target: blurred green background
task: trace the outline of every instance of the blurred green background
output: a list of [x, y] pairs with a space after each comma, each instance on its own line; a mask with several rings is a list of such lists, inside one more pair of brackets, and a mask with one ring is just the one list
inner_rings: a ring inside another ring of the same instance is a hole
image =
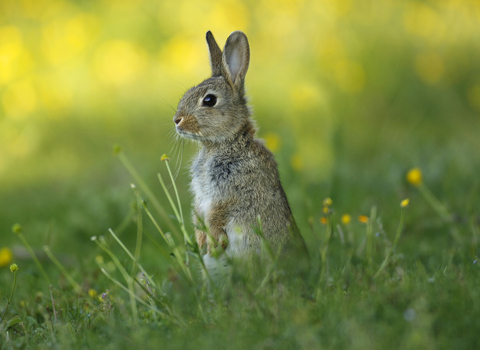
[[[13, 223], [21, 222], [32, 245], [52, 244], [53, 249], [82, 254], [91, 244], [89, 238], [119, 224], [129, 210], [133, 197], [128, 173], [113, 155], [113, 145], [118, 143], [159, 196], [161, 191], [155, 176], [160, 168], [159, 156], [168, 152], [175, 168], [181, 167], [177, 182], [187, 208], [190, 198], [188, 191], [188, 162], [196, 148], [188, 142], [183, 148], [172, 135], [174, 109], [185, 91], [210, 75], [205, 32], [211, 29], [221, 47], [232, 30], [243, 30], [250, 40], [251, 61], [246, 83], [260, 130], [259, 134], [276, 154], [285, 186], [298, 222], [308, 242], [308, 217], [319, 218], [322, 198], [330, 195], [341, 212], [367, 215], [372, 204], [379, 205], [380, 214], [397, 213], [399, 199], [417, 196], [404, 181], [405, 171], [414, 166], [420, 166], [430, 187], [460, 219], [478, 210], [480, 159], [480, 3], [475, 0], [399, 1], [269, 0], [177, 1], [125, 0], [32, 0], [0, 1], [0, 248], [18, 243], [10, 232]], [[432, 210], [426, 204], [412, 215], [418, 232], [426, 230]]]

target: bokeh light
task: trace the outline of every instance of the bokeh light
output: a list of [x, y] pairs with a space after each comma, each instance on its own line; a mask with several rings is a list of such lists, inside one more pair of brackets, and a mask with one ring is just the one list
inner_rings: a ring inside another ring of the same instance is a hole
[[[480, 2], [464, 0], [419, 1], [301, 0], [281, 0], [133, 1], [20, 0], [0, 2], [0, 190], [9, 193], [57, 181], [70, 181], [90, 173], [92, 183], [107, 181], [111, 174], [104, 168], [111, 161], [111, 145], [118, 143], [154, 169], [154, 160], [167, 151], [175, 161], [181, 155], [172, 153], [172, 116], [179, 100], [187, 89], [209, 77], [210, 71], [205, 40], [206, 30], [211, 30], [222, 47], [230, 32], [242, 29], [248, 36], [251, 48], [251, 61], [246, 83], [261, 137], [276, 154], [283, 174], [297, 174], [307, 183], [317, 183], [343, 171], [341, 163], [364, 169], [385, 157], [405, 167], [398, 174], [422, 160], [432, 161], [439, 175], [442, 170], [434, 155], [437, 146], [458, 149], [479, 149], [480, 143], [475, 127], [480, 110]], [[465, 174], [472, 173], [478, 157], [469, 161], [454, 157]], [[183, 170], [196, 147], [188, 145], [183, 151]]]

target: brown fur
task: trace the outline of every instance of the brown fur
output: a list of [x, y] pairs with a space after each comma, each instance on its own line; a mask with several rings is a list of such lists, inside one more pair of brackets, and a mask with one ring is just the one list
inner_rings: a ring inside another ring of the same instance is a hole
[[[216, 203], [206, 215], [206, 222], [210, 230], [210, 233], [216, 242], [220, 241], [222, 236], [227, 234], [223, 228], [227, 225], [228, 219], [228, 212], [231, 206], [228, 202], [224, 203]], [[225, 242], [222, 242], [222, 248], [226, 249]]]
[[193, 221], [195, 230], [195, 235], [197, 243], [198, 244], [200, 249], [202, 249], [207, 240], [207, 236], [205, 232], [198, 227], [200, 223], [198, 219], [199, 215], [199, 210], [197, 206], [196, 207], [192, 216]]
[[[255, 234], [253, 227], [257, 225], [257, 219], [261, 219], [263, 236], [269, 243], [274, 252], [281, 252], [283, 261], [290, 261], [287, 256], [293, 259], [296, 266], [299, 257], [307, 257], [305, 245], [296, 225], [287, 199], [281, 183], [274, 155], [267, 149], [262, 141], [255, 138], [255, 124], [252, 119], [245, 95], [244, 83], [250, 60], [250, 52], [247, 38], [244, 33], [238, 31], [231, 34], [227, 40], [220, 61], [220, 50], [211, 33], [206, 33], [212, 69], [212, 77], [187, 91], [179, 104], [174, 120], [177, 124], [177, 132], [183, 136], [200, 142], [202, 146], [192, 165], [192, 190], [195, 196], [195, 207], [194, 222], [197, 216], [204, 220], [206, 228], [215, 240], [221, 240], [225, 234], [229, 242], [225, 252], [230, 255], [245, 256], [260, 252], [262, 248], [261, 238]], [[197, 228], [196, 235], [198, 244], [203, 247], [207, 241], [207, 234]], [[205, 106], [202, 99], [211, 94], [218, 100], [214, 106]]]
[[200, 132], [200, 129], [196, 120], [193, 116], [188, 115], [184, 117], [183, 118], [179, 125], [184, 128], [187, 132], [190, 132], [196, 134]]
[[[218, 242], [221, 242], [223, 250], [227, 248], [227, 243], [225, 240], [221, 240], [222, 236], [226, 235], [224, 228], [226, 226], [228, 218], [228, 210], [230, 207], [229, 203], [218, 203], [205, 215], [205, 223], [209, 229], [210, 234], [214, 240], [213, 245], [216, 246]], [[194, 219], [196, 238], [198, 244], [201, 249], [207, 241], [207, 235], [204, 231], [199, 229], [198, 226], [199, 222], [198, 217], [199, 214], [197, 209], [194, 214]], [[210, 246], [207, 246], [207, 252], [210, 252]]]

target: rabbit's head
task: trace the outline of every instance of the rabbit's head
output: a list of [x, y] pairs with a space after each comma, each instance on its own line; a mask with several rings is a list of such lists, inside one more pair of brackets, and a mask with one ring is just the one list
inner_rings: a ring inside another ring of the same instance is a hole
[[249, 119], [250, 113], [245, 96], [244, 81], [248, 69], [250, 56], [248, 40], [245, 34], [239, 31], [233, 32], [228, 38], [222, 53], [210, 30], [206, 35], [212, 71], [212, 77], [187, 91], [179, 103], [174, 119], [177, 132], [185, 137], [201, 141], [220, 142], [231, 139], [251, 125]]

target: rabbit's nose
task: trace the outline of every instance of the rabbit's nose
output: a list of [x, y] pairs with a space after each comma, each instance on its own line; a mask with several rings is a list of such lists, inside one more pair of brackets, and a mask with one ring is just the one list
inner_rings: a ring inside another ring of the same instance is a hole
[[177, 125], [181, 124], [180, 123], [183, 119], [183, 118], [179, 116], [175, 116], [174, 119], [175, 124]]

